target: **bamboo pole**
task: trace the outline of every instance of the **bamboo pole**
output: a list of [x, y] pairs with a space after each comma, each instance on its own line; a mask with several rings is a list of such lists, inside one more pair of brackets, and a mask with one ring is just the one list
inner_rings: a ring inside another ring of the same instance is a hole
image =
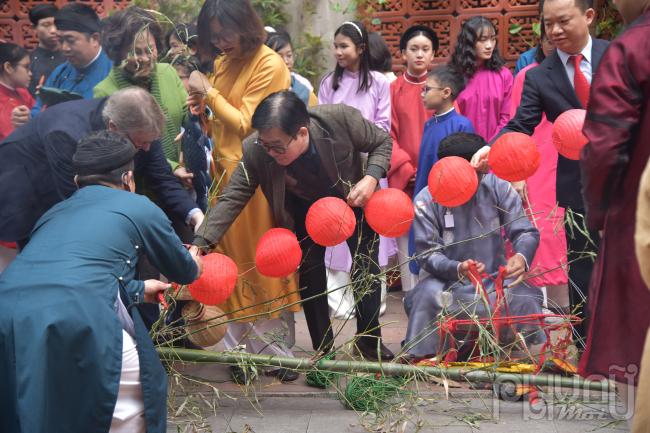
[[482, 383], [506, 383], [569, 388], [605, 392], [610, 392], [610, 381], [600, 381], [586, 380], [577, 376], [567, 377], [542, 373], [538, 374], [523, 374], [503, 373], [485, 370], [456, 367], [422, 366], [394, 363], [334, 360], [328, 360], [324, 359], [317, 361], [307, 358], [294, 358], [231, 352], [216, 352], [188, 349], [158, 347], [157, 350], [162, 360], [204, 363], [213, 363], [234, 365], [241, 364], [252, 364], [266, 366], [272, 366], [302, 371], [315, 370], [351, 373], [380, 373], [387, 376], [404, 375], [427, 375], [459, 381], [464, 381]]

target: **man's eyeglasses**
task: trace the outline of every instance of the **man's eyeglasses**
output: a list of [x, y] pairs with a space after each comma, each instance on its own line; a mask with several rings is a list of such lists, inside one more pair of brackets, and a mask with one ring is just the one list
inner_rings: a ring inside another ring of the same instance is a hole
[[444, 88], [438, 87], [432, 87], [425, 85], [422, 89], [422, 93], [425, 94], [429, 92], [431, 90], [444, 90]]
[[264, 148], [267, 153], [273, 152], [277, 154], [285, 154], [290, 144], [295, 138], [295, 135], [290, 137], [289, 141], [288, 141], [283, 145], [275, 145], [269, 144], [264, 142], [258, 138], [255, 140], [255, 144]]

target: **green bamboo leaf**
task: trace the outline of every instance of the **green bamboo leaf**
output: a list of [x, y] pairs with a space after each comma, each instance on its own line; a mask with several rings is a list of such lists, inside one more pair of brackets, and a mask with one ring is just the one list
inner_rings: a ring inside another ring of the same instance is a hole
[[518, 34], [523, 28], [521, 25], [517, 24], [511, 24], [509, 28], [509, 33], [513, 35]]

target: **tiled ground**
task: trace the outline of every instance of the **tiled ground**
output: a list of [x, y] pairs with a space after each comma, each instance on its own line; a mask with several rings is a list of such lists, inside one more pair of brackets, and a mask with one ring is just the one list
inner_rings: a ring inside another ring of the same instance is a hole
[[[188, 383], [177, 397], [177, 409], [189, 395], [196, 401], [201, 400], [215, 406], [210, 415], [203, 404], [202, 417], [190, 418], [186, 416], [176, 417], [170, 412], [168, 432], [186, 431], [191, 419], [201, 420], [208, 431], [219, 432], [257, 433], [276, 432], [289, 433], [298, 432], [321, 433], [380, 431], [411, 432], [485, 432], [576, 433], [596, 431], [604, 433], [626, 431], [626, 422], [615, 419], [608, 405], [609, 396], [601, 397], [597, 392], [591, 396], [598, 401], [587, 402], [569, 398], [534, 411], [528, 402], [509, 403], [493, 398], [491, 391], [471, 389], [466, 385], [450, 388], [448, 395], [442, 386], [432, 383], [417, 383], [417, 394], [411, 394], [402, 404], [379, 419], [346, 409], [338, 398], [340, 393], [335, 389], [322, 390], [306, 386], [303, 374], [296, 382], [283, 384], [263, 376], [247, 389], [231, 383], [226, 365], [176, 365], [186, 375], [209, 381], [219, 391], [219, 398], [215, 397], [214, 391], [206, 387], [195, 387]], [[397, 352], [406, 330], [407, 322], [401, 304], [402, 292], [389, 293], [387, 313], [381, 318], [384, 340], [390, 349]], [[310, 356], [311, 344], [303, 313], [297, 313], [295, 356]], [[334, 320], [334, 329], [339, 331], [336, 342], [341, 345], [354, 335], [355, 325], [354, 320], [346, 322]]]

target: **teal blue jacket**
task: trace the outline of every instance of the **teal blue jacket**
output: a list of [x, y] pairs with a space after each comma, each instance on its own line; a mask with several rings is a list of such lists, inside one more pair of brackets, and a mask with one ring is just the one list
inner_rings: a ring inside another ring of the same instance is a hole
[[[102, 50], [95, 61], [84, 69], [79, 69], [74, 66], [68, 61], [61, 64], [49, 75], [44, 85], [46, 87], [51, 87], [76, 93], [81, 95], [85, 99], [93, 99], [93, 90], [95, 86], [107, 77], [112, 67], [112, 63], [104, 51]], [[43, 109], [43, 103], [41, 99], [37, 97], [36, 103], [31, 111], [31, 116], [36, 117]]]
[[70, 198], [55, 205], [39, 219], [25, 248], [0, 277], [0, 432], [25, 433], [108, 433], [117, 397], [122, 363], [122, 326], [116, 311], [117, 295], [121, 292], [123, 302], [133, 317], [141, 371], [141, 378], [148, 433], [166, 433], [166, 403], [167, 377], [134, 304], [144, 301], [144, 282], [136, 280], [136, 265], [143, 253], [170, 280], [185, 284], [194, 280], [199, 272], [189, 253], [183, 246], [164, 213], [146, 197], [102, 186], [88, 186], [74, 193]]

